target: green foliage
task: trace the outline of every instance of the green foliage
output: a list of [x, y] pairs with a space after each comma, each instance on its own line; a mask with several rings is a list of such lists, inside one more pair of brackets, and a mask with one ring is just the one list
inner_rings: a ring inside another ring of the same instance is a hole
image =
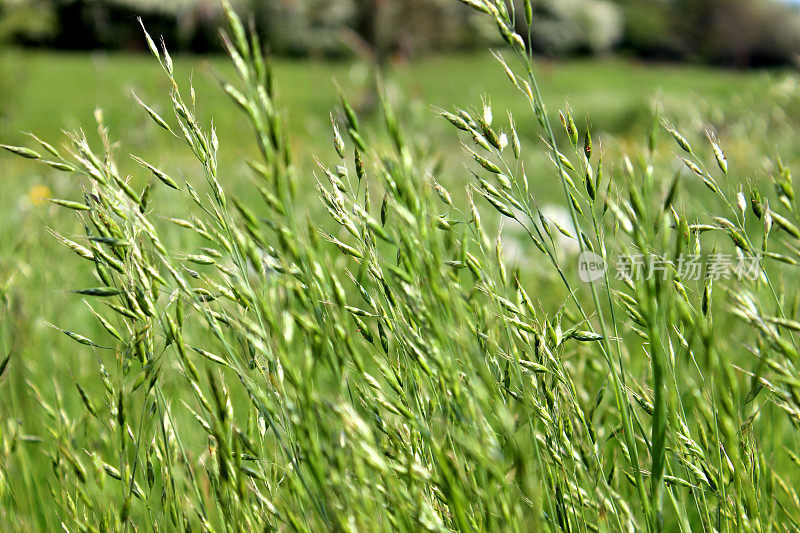
[[796, 9], [773, 0], [619, 0], [626, 18], [625, 47], [646, 56], [689, 59], [740, 66], [786, 64], [794, 64], [800, 49], [800, 12]]
[[[405, 126], [401, 107], [381, 89], [381, 129], [375, 132], [343, 94], [331, 122], [330, 145], [314, 176], [320, 216], [303, 216], [308, 186], [280, 105], [280, 83], [257, 41], [230, 10], [226, 42], [236, 80], [221, 84], [254, 139], [254, 156], [244, 161], [253, 185], [248, 194], [236, 194], [219, 151], [227, 139], [199, 116], [195, 89], [184, 86], [168, 51], [146, 36], [166, 81], [168, 100], [139, 99], [142, 117], [173, 144], [158, 159], [137, 157], [129, 174], [99, 111], [97, 141], [78, 130], [61, 147], [32, 136], [29, 145], [1, 148], [69, 179], [53, 203], [77, 217], [78, 225], [50, 230], [85, 279], [73, 290], [87, 305], [82, 328], [52, 326], [56, 338], [46, 351], [74, 350], [94, 377], [25, 380], [30, 367], [16, 355], [18, 307], [13, 274], [20, 261], [0, 261], [0, 310], [5, 337], [0, 338], [0, 406], [5, 417], [0, 436], [0, 528], [15, 530], [325, 530], [765, 530], [798, 525], [797, 460], [792, 448], [798, 428], [796, 267], [799, 231], [791, 172], [781, 159], [771, 164], [769, 182], [740, 180], [741, 147], [725, 151], [715, 134], [681, 130], [656, 113], [648, 136], [620, 152], [576, 119], [570, 108], [550, 112], [512, 16], [499, 1], [468, 0], [490, 19], [508, 46], [495, 57], [542, 139], [545, 167], [528, 167], [533, 147], [519, 126], [524, 116], [503, 113], [490, 99], [436, 111], [463, 141], [469, 171], [443, 176], [423, 130]], [[592, 283], [582, 283], [568, 248], [595, 251], [608, 265], [625, 252], [669, 261], [662, 270], [616, 280], [610, 271]], [[780, 148], [758, 133], [792, 128], [774, 112], [764, 117], [745, 115], [742, 122], [754, 159]], [[712, 275], [711, 256], [722, 251], [758, 261], [753, 280]], [[512, 266], [501, 226], [517, 229], [534, 261]], [[675, 267], [684, 253], [697, 254], [704, 274], [696, 280]], [[549, 214], [541, 199], [548, 186], [558, 190], [566, 220]], [[789, 85], [775, 90], [784, 110], [796, 105]], [[32, 277], [56, 270], [33, 261]]]
[[613, 2], [602, 0], [546, 0], [533, 3], [533, 13], [536, 30], [533, 34], [533, 46], [542, 52], [561, 55], [578, 52], [602, 53], [607, 52], [619, 44], [623, 31], [624, 22], [620, 10]]
[[676, 57], [679, 53], [680, 39], [675, 33], [673, 26], [673, 20], [667, 3], [658, 1], [620, 0], [619, 4], [624, 13], [625, 27], [623, 47], [645, 57]]
[[46, 0], [25, 0], [21, 1], [9, 0], [1, 0], [0, 5], [0, 44], [13, 40], [19, 40], [36, 42], [48, 39], [53, 33], [56, 24], [52, 8]]

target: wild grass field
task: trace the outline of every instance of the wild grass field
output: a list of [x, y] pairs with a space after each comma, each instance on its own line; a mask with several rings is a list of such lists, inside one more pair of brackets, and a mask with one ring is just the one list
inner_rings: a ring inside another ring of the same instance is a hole
[[[797, 530], [800, 521], [796, 357], [798, 287], [792, 170], [799, 163], [800, 77], [793, 71], [737, 71], [612, 60], [533, 61], [543, 98], [516, 89], [490, 51], [401, 62], [384, 75], [390, 106], [375, 97], [370, 69], [359, 63], [275, 60], [267, 83], [255, 49], [236, 41], [231, 49], [246, 59], [243, 99], [258, 110], [249, 121], [220, 85], [238, 76], [228, 57], [174, 57], [174, 81], [151, 56], [6, 51], [0, 59], [0, 144], [36, 149], [27, 159], [0, 154], [0, 362], [0, 530], [352, 530]], [[669, 283], [609, 280], [594, 290], [577, 281], [576, 227], [583, 243], [611, 261], [626, 250], [653, 255], [702, 250], [701, 255], [768, 250], [775, 263], [756, 281], [669, 278]], [[63, 130], [87, 133], [71, 146], [80, 156], [67, 173], [30, 160], [65, 156]], [[132, 91], [170, 126], [169, 134], [133, 99]], [[31, 132], [58, 149], [51, 153], [22, 132]], [[531, 224], [516, 230], [508, 206]], [[543, 230], [538, 213], [557, 219]], [[128, 153], [162, 170], [151, 173]], [[554, 141], [564, 157], [548, 159]], [[342, 133], [332, 135], [331, 112]]]

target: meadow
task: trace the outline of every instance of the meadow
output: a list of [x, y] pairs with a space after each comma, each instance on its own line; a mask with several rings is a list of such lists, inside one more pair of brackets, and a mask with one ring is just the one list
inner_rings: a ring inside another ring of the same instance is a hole
[[[0, 446], [0, 530], [12, 530], [311, 530], [797, 530], [800, 518], [798, 449], [797, 312], [797, 238], [791, 170], [799, 163], [800, 77], [793, 71], [733, 71], [683, 65], [642, 64], [615, 58], [558, 62], [533, 58], [542, 97], [520, 89], [526, 62], [513, 83], [489, 50], [396, 63], [385, 75], [386, 98], [375, 95], [372, 71], [361, 63], [275, 60], [269, 69], [233, 23], [231, 53], [243, 61], [236, 69], [228, 57], [159, 57], [10, 50], [0, 55], [0, 143], [37, 151], [0, 154]], [[626, 251], [655, 255], [702, 250], [704, 278], [617, 281], [580, 285], [572, 247], [596, 251], [609, 263]], [[751, 254], [759, 248], [774, 255], [757, 280], [710, 280], [707, 257], [717, 252]], [[238, 107], [220, 82], [242, 77]], [[65, 156], [62, 130], [87, 132], [67, 143], [78, 159]], [[547, 206], [557, 206], [565, 219], [544, 221]], [[45, 156], [63, 166], [34, 165]]]

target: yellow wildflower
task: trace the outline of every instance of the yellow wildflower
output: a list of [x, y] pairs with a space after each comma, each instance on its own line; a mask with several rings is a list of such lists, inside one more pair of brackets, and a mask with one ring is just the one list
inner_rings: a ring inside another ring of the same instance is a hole
[[28, 197], [33, 205], [40, 205], [44, 203], [52, 194], [50, 188], [45, 185], [39, 184], [32, 186], [28, 193]]

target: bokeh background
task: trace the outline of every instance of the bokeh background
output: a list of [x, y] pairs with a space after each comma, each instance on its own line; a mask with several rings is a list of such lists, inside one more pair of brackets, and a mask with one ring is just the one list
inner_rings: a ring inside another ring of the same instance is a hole
[[[714, 63], [743, 67], [794, 63], [800, 47], [800, 14], [797, 0], [537, 0], [536, 4], [537, 30], [534, 34], [535, 51], [556, 56], [617, 53], [640, 58]], [[372, 52], [383, 58], [412, 58], [433, 52], [473, 49], [495, 38], [484, 20], [453, 0], [234, 0], [235, 7], [248, 15], [269, 47], [278, 55], [338, 58]], [[154, 33], [163, 34], [174, 50], [201, 53], [219, 51], [217, 32], [222, 13], [217, 0], [1, 0], [0, 5], [0, 41], [23, 46], [79, 50], [143, 50], [143, 41], [133, 18], [140, 15]]]

